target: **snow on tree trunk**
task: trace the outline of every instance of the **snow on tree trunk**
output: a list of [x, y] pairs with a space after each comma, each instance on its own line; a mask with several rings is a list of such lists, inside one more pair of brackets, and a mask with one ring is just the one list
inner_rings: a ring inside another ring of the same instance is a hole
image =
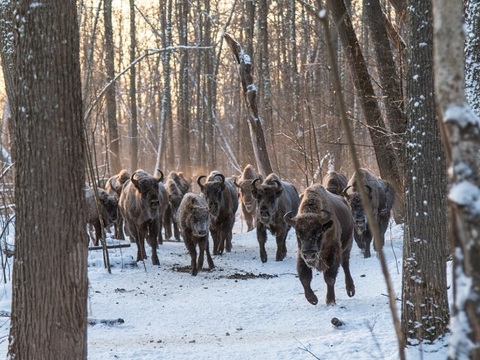
[[452, 336], [450, 341], [449, 358], [454, 359], [480, 359], [480, 203], [480, 159], [478, 155], [480, 148], [480, 121], [473, 113], [466, 101], [464, 79], [464, 60], [463, 5], [461, 1], [441, 0], [433, 0], [434, 30], [434, 52], [435, 86], [438, 112], [445, 144], [450, 187], [449, 191], [451, 226], [454, 249], [454, 277], [453, 281], [454, 301], [451, 323]]

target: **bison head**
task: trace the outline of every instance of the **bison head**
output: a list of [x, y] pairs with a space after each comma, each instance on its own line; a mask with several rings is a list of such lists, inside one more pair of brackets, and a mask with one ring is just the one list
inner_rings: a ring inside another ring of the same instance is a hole
[[159, 187], [158, 183], [162, 181], [163, 177], [159, 179], [145, 174], [146, 173], [134, 172], [131, 177], [131, 181], [135, 188], [140, 192], [143, 203], [147, 206], [154, 218], [154, 213], [158, 211], [160, 205], [159, 198]]
[[262, 180], [258, 178], [252, 181], [252, 193], [253, 197], [257, 200], [257, 208], [258, 218], [265, 224], [269, 224], [276, 212], [278, 200], [283, 191], [283, 187], [281, 183], [277, 180], [272, 180], [273, 184], [263, 184], [258, 187], [256, 185], [257, 182]]
[[[346, 199], [351, 211], [354, 224], [355, 230], [359, 235], [363, 233], [367, 230], [367, 219], [363, 205], [361, 199], [361, 194], [358, 192], [353, 192], [348, 195], [347, 190], [352, 186], [348, 186], [348, 187], [344, 189], [342, 193]], [[372, 188], [368, 185], [365, 185], [368, 191], [368, 195], [371, 200]]]
[[294, 216], [292, 212], [285, 214], [284, 218], [286, 223], [293, 227], [296, 232], [298, 247], [298, 253], [309, 267], [316, 268], [320, 265], [320, 259], [322, 244], [325, 240], [325, 233], [332, 227], [333, 223], [330, 212], [324, 209], [321, 210], [325, 215], [314, 213], [307, 213]]
[[99, 198], [100, 202], [103, 206], [104, 209], [103, 218], [106, 227], [112, 224], [117, 220], [118, 216], [118, 203], [115, 197], [107, 194], [106, 192], [100, 192], [99, 194]]
[[239, 194], [241, 201], [245, 207], [245, 209], [250, 213], [255, 210], [256, 205], [256, 201], [252, 193], [253, 188], [252, 183], [253, 180], [242, 180], [238, 182], [235, 178], [234, 183], [237, 187], [239, 190]]
[[194, 206], [191, 211], [192, 234], [196, 237], [203, 237], [208, 236], [209, 224], [209, 210], [207, 207], [199, 206]]
[[200, 176], [197, 180], [197, 182], [205, 199], [207, 202], [210, 214], [215, 220], [219, 215], [220, 209], [223, 202], [223, 195], [225, 188], [225, 178], [222, 174], [218, 173], [206, 181], [203, 185], [201, 181], [205, 176]]

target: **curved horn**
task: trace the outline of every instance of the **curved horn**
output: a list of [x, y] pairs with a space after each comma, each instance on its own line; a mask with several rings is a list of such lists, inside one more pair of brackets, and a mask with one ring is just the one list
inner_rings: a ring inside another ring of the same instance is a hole
[[137, 172], [136, 171], [131, 175], [130, 180], [134, 185], [134, 186], [138, 188], [138, 180], [137, 180], [134, 178]]
[[296, 222], [293, 218], [295, 215], [293, 211], [290, 211], [284, 215], [284, 221], [289, 225], [293, 227], [295, 227]]
[[217, 174], [213, 177], [217, 178], [215, 177], [220, 177], [221, 179], [221, 181], [222, 185], [225, 181], [225, 176], [223, 174], [219, 173], [220, 174]]
[[342, 190], [341, 194], [344, 196], [348, 197], [347, 190], [353, 186], [351, 185], [350, 185], [346, 187]]
[[322, 219], [323, 223], [324, 224], [328, 222], [331, 218], [332, 215], [331, 212], [325, 209], [321, 209], [320, 211], [325, 213], [327, 215], [326, 218]]
[[240, 186], [237, 182], [237, 177], [234, 177], [233, 180], [234, 185], [238, 188], [240, 188]]
[[159, 169], [157, 169], [157, 171], [160, 175], [159, 179], [158, 177], [158, 182], [163, 182], [164, 178], [164, 173]]
[[276, 183], [278, 188], [282, 188], [282, 185], [280, 181], [276, 180], [271, 180], [275, 183]]
[[204, 175], [202, 175], [197, 178], [197, 183], [202, 191], [203, 191], [204, 187], [204, 183], [203, 185], [201, 182], [202, 179], [208, 177]]
[[257, 178], [253, 180], [252, 183], [252, 187], [255, 189], [257, 189], [256, 184], [257, 181], [261, 181], [261, 179], [259, 178]]

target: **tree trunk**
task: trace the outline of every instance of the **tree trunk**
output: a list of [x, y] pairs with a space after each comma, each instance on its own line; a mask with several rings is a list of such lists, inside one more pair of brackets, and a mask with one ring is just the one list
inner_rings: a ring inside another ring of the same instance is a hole
[[10, 331], [9, 357], [17, 359], [87, 359], [87, 244], [83, 186], [85, 173], [85, 152], [79, 55], [79, 35], [75, 0], [56, 1], [47, 0], [32, 7], [32, 1], [20, 1], [16, 3], [16, 40], [15, 66], [17, 98], [14, 107], [21, 110], [16, 113], [15, 121], [21, 125], [16, 128], [17, 152], [17, 169], [15, 183], [16, 206], [15, 259], [13, 267], [12, 324]]
[[446, 153], [450, 187], [449, 191], [451, 227], [454, 248], [453, 289], [454, 297], [453, 312], [450, 328], [453, 334], [450, 340], [449, 359], [480, 359], [480, 229], [477, 204], [480, 191], [480, 122], [467, 103], [465, 94], [464, 59], [463, 10], [461, 2], [448, 0], [433, 0], [435, 92], [440, 123]]
[[[189, 133], [190, 129], [190, 110], [189, 87], [189, 69], [188, 64], [189, 60], [188, 49], [183, 49], [181, 52], [179, 71], [179, 87], [178, 110], [178, 120], [179, 140], [182, 145], [179, 150], [179, 163], [180, 169], [188, 174], [191, 173], [190, 164], [190, 137]], [[182, 0], [178, 2], [179, 30], [179, 44], [182, 46], [188, 46], [188, 30], [189, 8], [189, 0]]]
[[[110, 171], [113, 175], [121, 171], [120, 151], [119, 136], [118, 132], [116, 108], [116, 87], [114, 83], [113, 85], [109, 87], [106, 93], [107, 111], [107, 116], [108, 122]], [[105, 0], [104, 3], [105, 49], [105, 58], [107, 74], [107, 83], [111, 82], [115, 77], [114, 56], [114, 47], [112, 21], [112, 0]]]
[[232, 51], [238, 64], [239, 73], [246, 102], [250, 112], [249, 123], [250, 133], [258, 170], [264, 177], [273, 172], [266, 145], [262, 122], [259, 116], [256, 97], [257, 93], [256, 87], [253, 81], [253, 68], [250, 56], [244, 53], [240, 44], [232, 37], [226, 33], [224, 37]]
[[[130, 90], [129, 94], [130, 100], [131, 122], [130, 156], [131, 163], [130, 168], [134, 172], [138, 167], [138, 138], [137, 115], [137, 102], [136, 95], [137, 91], [136, 86], [136, 66], [132, 66], [130, 70]], [[130, 0], [130, 63], [134, 63], [136, 56], [136, 33], [135, 10], [135, 0]]]
[[[398, 164], [398, 159], [388, 136], [385, 135], [386, 127], [379, 107], [376, 98], [371, 79], [360, 47], [355, 34], [350, 17], [343, 1], [332, 1], [330, 3], [332, 14], [338, 30], [340, 39], [353, 77], [353, 81], [361, 102], [364, 116], [367, 123], [374, 148], [379, 169], [382, 178], [386, 180], [395, 188], [396, 192], [400, 197], [403, 192], [403, 179]], [[400, 222], [404, 214], [396, 214], [396, 220]]]
[[429, 343], [448, 332], [449, 315], [446, 274], [447, 241], [446, 186], [445, 159], [435, 109], [435, 101], [433, 87], [433, 60], [431, 3], [423, 0], [410, 0], [410, 5], [407, 10], [407, 20], [408, 48], [406, 62], [408, 66], [407, 71], [406, 96], [409, 100], [406, 105], [408, 124], [405, 141], [409, 145], [405, 147], [405, 177], [406, 181], [404, 247], [403, 256], [402, 327], [405, 337], [410, 345], [417, 345], [424, 342]]
[[480, 0], [464, 0], [465, 6], [465, 18], [466, 32], [468, 35], [466, 38], [465, 50], [466, 62], [465, 70], [466, 84], [466, 94], [468, 102], [476, 115], [480, 117], [480, 37], [475, 35], [480, 33]]

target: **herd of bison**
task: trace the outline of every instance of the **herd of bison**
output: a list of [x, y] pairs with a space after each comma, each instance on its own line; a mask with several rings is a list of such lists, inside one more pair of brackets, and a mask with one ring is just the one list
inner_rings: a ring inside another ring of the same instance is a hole
[[[351, 298], [355, 293], [355, 286], [349, 268], [350, 253], [354, 239], [366, 258], [371, 256], [370, 247], [372, 236], [361, 200], [355, 172], [350, 179], [332, 170], [324, 178], [322, 184], [312, 184], [300, 195], [295, 186], [273, 173], [264, 178], [256, 172], [252, 165], [247, 165], [239, 177], [227, 178], [217, 170], [197, 178], [200, 194], [191, 191], [192, 180], [179, 173], [172, 171], [166, 176], [159, 170], [160, 177], [155, 177], [142, 170], [138, 170], [131, 174], [124, 170], [108, 179], [103, 187], [85, 189], [87, 206], [88, 222], [95, 230], [94, 244], [98, 245], [102, 235], [102, 227], [114, 226], [114, 238], [124, 239], [124, 231], [137, 246], [137, 261], [146, 260], [145, 239], [151, 248], [151, 260], [154, 265], [159, 265], [157, 246], [163, 242], [162, 229], [166, 238], [183, 239], [191, 258], [191, 274], [195, 275], [202, 269], [205, 255], [210, 270], [215, 267], [209, 248], [209, 235], [213, 241], [213, 255], [219, 255], [232, 250], [232, 231], [239, 204], [249, 232], [255, 228], [262, 262], [267, 262], [268, 257], [265, 248], [267, 228], [276, 239], [277, 248], [275, 260], [282, 261], [286, 255], [286, 237], [291, 227], [295, 228], [298, 246], [297, 259], [297, 271], [307, 300], [316, 306], [318, 299], [311, 287], [312, 268], [322, 272], [327, 286], [326, 304], [335, 304], [334, 286], [339, 267], [343, 267], [347, 293]], [[384, 238], [395, 197], [394, 187], [365, 168], [361, 170], [366, 190], [372, 205], [374, 218], [380, 229], [380, 244], [384, 244]]]

